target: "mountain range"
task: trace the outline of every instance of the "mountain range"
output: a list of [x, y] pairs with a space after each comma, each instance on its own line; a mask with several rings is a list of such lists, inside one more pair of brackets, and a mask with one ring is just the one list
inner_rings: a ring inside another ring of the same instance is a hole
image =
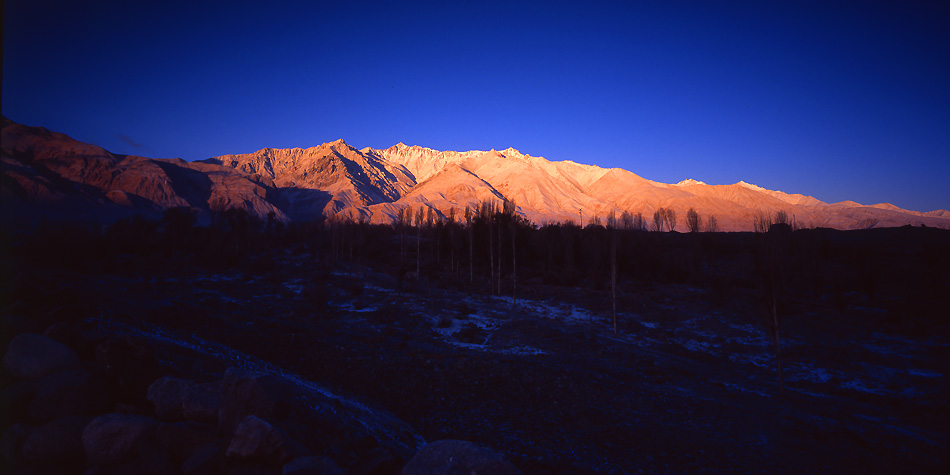
[[885, 203], [866, 206], [850, 201], [826, 203], [812, 197], [769, 190], [742, 181], [729, 185], [709, 185], [691, 178], [672, 185], [656, 182], [619, 168], [607, 168], [522, 154], [516, 149], [456, 152], [399, 144], [385, 149], [355, 148], [341, 140], [303, 149], [262, 149], [250, 154], [223, 155], [193, 162], [116, 154], [43, 128], [24, 126], [2, 117], [2, 171], [0, 185], [4, 226], [28, 224], [44, 219], [108, 222], [137, 214], [156, 217], [165, 209], [181, 206], [193, 207], [205, 220], [213, 212], [240, 207], [256, 217], [290, 221], [307, 221], [333, 217], [389, 224], [397, 217], [400, 209], [429, 207], [442, 216], [463, 216], [466, 208], [477, 208], [482, 201], [514, 201], [517, 213], [538, 225], [553, 222], [605, 220], [611, 214], [640, 213], [649, 221], [658, 207], [673, 209], [679, 218], [676, 230], [686, 231], [685, 216], [691, 207], [705, 220], [714, 215], [720, 231], [749, 231], [757, 214], [784, 211], [801, 226], [846, 229], [915, 225], [950, 228], [950, 210], [910, 211]]

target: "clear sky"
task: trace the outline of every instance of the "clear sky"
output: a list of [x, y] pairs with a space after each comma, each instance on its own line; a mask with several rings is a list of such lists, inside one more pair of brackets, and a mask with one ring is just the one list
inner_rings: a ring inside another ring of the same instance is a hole
[[691, 177], [712, 184], [746, 182], [829, 201], [888, 202], [913, 210], [950, 209], [950, 2], [676, 2], [535, 2], [444, 1], [440, 2], [118, 1], [5, 0], [4, 18], [2, 114], [16, 122], [49, 128], [118, 153], [191, 160], [270, 147], [309, 147], [340, 138], [357, 147], [385, 148], [399, 142], [443, 150], [502, 149], [511, 146], [531, 155], [627, 169], [649, 179], [670, 183]]

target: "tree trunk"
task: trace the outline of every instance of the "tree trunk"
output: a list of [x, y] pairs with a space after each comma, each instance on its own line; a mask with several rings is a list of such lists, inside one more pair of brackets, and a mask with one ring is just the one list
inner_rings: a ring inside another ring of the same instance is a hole
[[779, 326], [779, 321], [777, 313], [777, 301], [778, 297], [777, 293], [777, 289], [773, 288], [773, 294], [771, 310], [772, 318], [774, 349], [777, 363], [777, 367], [779, 379], [780, 392], [784, 392], [784, 382], [782, 364], [780, 349]]
[[512, 299], [512, 303], [513, 309], [516, 305], [516, 290], [517, 286], [516, 271], [516, 232], [517, 222], [512, 221], [511, 233], [512, 241], [512, 270], [513, 282]]
[[616, 336], [618, 329], [616, 305], [617, 266], [616, 253], [616, 243], [617, 239], [615, 230], [611, 230], [610, 240], [611, 280], [612, 312], [614, 332]]
[[472, 287], [474, 284], [474, 273], [473, 268], [474, 262], [473, 253], [474, 231], [474, 227], [472, 223], [469, 223], [469, 261], [470, 267], [470, 283], [469, 290], [471, 291]]
[[490, 212], [489, 217], [489, 250], [490, 284], [490, 294], [494, 293], [495, 274], [494, 255], [494, 226], [493, 221], [494, 219]]
[[497, 228], [498, 232], [497, 247], [498, 245], [497, 254], [497, 270], [496, 274], [497, 278], [497, 282], [496, 291], [498, 296], [501, 296], [502, 292], [501, 290], [502, 274], [502, 231], [503, 227], [499, 221]]

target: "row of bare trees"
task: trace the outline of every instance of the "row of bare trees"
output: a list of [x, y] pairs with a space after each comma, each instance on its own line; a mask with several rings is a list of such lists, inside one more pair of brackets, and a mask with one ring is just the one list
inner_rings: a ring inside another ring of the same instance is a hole
[[[690, 207], [686, 215], [686, 224], [690, 232], [698, 232], [702, 231], [711, 232], [719, 232], [718, 221], [714, 215], [708, 216], [703, 227], [703, 220], [699, 213]], [[654, 230], [659, 232], [675, 230], [677, 223], [677, 215], [674, 209], [660, 207], [655, 211], [653, 216]]]

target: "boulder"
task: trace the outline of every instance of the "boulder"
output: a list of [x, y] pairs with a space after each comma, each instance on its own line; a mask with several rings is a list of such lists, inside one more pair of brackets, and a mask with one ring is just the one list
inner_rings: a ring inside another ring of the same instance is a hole
[[237, 427], [226, 452], [226, 456], [230, 458], [257, 461], [279, 466], [293, 459], [307, 454], [305, 448], [287, 435], [284, 431], [264, 420], [252, 415], [246, 417]]
[[51, 325], [43, 332], [43, 336], [45, 336], [61, 343], [71, 348], [75, 349], [81, 338], [81, 334], [77, 331], [73, 325], [65, 322], [56, 322]]
[[72, 349], [65, 345], [45, 336], [32, 333], [21, 333], [13, 338], [8, 347], [3, 359], [5, 368], [14, 378], [23, 379], [38, 379], [62, 370], [76, 366], [79, 362], [78, 356]]
[[44, 423], [54, 419], [71, 415], [88, 415], [92, 416], [107, 412], [113, 407], [114, 401], [109, 380], [106, 375], [95, 369], [88, 367], [80, 367], [62, 371], [45, 377], [38, 383], [35, 397], [30, 404], [29, 411], [31, 417], [37, 422]]
[[50, 462], [57, 463], [82, 460], [84, 456], [82, 437], [83, 430], [93, 418], [88, 416], [67, 416], [55, 420], [34, 429], [25, 440], [22, 449], [24, 459], [35, 462]]
[[496, 474], [500, 475], [517, 474], [522, 473], [505, 459], [504, 455], [494, 450], [478, 446], [470, 442], [457, 440], [442, 440], [429, 443], [422, 449], [403, 467], [402, 475], [441, 475]]
[[36, 390], [39, 382], [38, 380], [25, 380], [13, 382], [0, 391], [0, 427], [7, 427], [14, 422], [29, 422], [29, 406], [36, 394]]
[[112, 336], [99, 343], [95, 348], [96, 360], [102, 369], [116, 381], [117, 399], [128, 402], [134, 402], [145, 401], [148, 388], [160, 375], [158, 362], [150, 345], [143, 341], [129, 336]]
[[283, 466], [282, 475], [343, 475], [344, 473], [332, 459], [326, 457], [308, 456], [294, 459]]
[[212, 382], [210, 383], [196, 384], [188, 391], [183, 396], [181, 409], [183, 417], [188, 420], [211, 423], [217, 423], [221, 404], [221, 400], [222, 382]]
[[194, 384], [193, 382], [169, 376], [165, 376], [156, 380], [148, 387], [147, 394], [147, 398], [154, 406], [156, 416], [160, 419], [168, 421], [177, 421], [183, 419], [182, 406], [182, 402], [185, 394], [190, 391]]
[[83, 430], [82, 438], [84, 451], [88, 460], [95, 465], [114, 465], [137, 457], [140, 444], [148, 442], [160, 422], [152, 418], [140, 415], [111, 413], [93, 419]]
[[382, 447], [376, 447], [366, 452], [350, 470], [350, 473], [356, 475], [378, 475], [394, 473], [397, 467], [398, 463], [396, 459], [388, 448]]
[[174, 459], [169, 449], [165, 446], [157, 442], [155, 437], [157, 430], [151, 431], [143, 437], [137, 445], [137, 459], [133, 459], [134, 462], [138, 462], [142, 468], [131, 473], [145, 473], [155, 475], [164, 475], [177, 472], [180, 464], [180, 462]]
[[0, 453], [7, 462], [11, 465], [17, 465], [21, 462], [22, 456], [22, 447], [28, 437], [34, 428], [30, 426], [16, 422], [5, 429], [0, 440]]
[[156, 439], [159, 444], [167, 448], [173, 459], [183, 463], [196, 451], [200, 448], [218, 440], [217, 433], [217, 427], [213, 425], [191, 421], [183, 421], [172, 423], [163, 423], [158, 426], [156, 434]]
[[278, 376], [248, 373], [234, 368], [228, 368], [222, 382], [222, 386], [218, 421], [220, 433], [226, 437], [234, 434], [236, 428], [248, 415], [254, 415], [262, 418], [283, 419], [289, 416], [295, 404], [295, 395], [294, 386], [287, 380]]
[[155, 380], [148, 388], [147, 397], [154, 407], [156, 416], [167, 421], [188, 420], [211, 423], [217, 422], [221, 404], [221, 382], [197, 384], [191, 381], [167, 376]]
[[198, 448], [182, 465], [181, 470], [184, 475], [189, 475], [218, 473], [222, 472], [225, 464], [225, 451], [228, 443], [224, 441], [217, 441]]

